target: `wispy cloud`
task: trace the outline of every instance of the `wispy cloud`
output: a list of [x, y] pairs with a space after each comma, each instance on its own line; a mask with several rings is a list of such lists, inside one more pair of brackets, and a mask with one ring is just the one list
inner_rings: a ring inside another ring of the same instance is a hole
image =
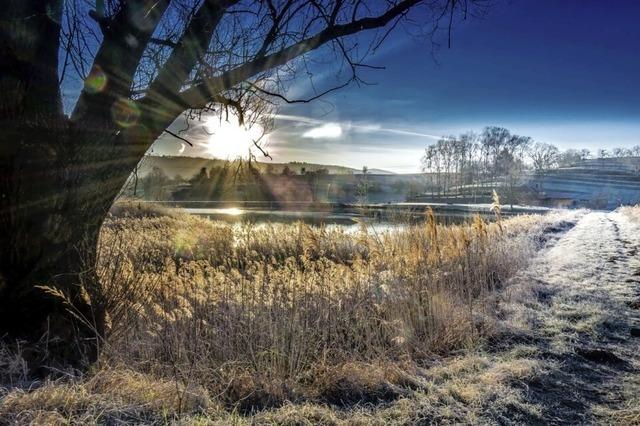
[[302, 116], [279, 114], [274, 117], [278, 120], [294, 122], [305, 125], [314, 125], [315, 127], [303, 133], [302, 137], [319, 138], [336, 138], [342, 136], [343, 132], [374, 133], [387, 133], [399, 135], [428, 138], [433, 139], [440, 139], [442, 136], [429, 133], [413, 131], [414, 130], [385, 127], [378, 124], [374, 124], [353, 122], [344, 122], [324, 121]]
[[400, 129], [383, 127], [378, 125], [371, 125], [351, 124], [351, 126], [354, 130], [372, 133], [379, 132], [384, 133], [388, 133], [400, 135], [413, 136], [421, 137], [433, 139], [438, 139], [442, 138], [442, 136], [426, 133]]
[[303, 116], [284, 114], [275, 114], [274, 118], [281, 121], [289, 121], [308, 124], [323, 124], [324, 122], [320, 120], [307, 117]]

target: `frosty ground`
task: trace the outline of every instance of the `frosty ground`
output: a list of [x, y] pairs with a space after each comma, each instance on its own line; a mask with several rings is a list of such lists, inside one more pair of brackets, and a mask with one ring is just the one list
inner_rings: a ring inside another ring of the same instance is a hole
[[575, 227], [562, 236], [527, 269], [506, 292], [506, 302], [502, 305], [509, 324], [520, 339], [526, 335], [533, 353], [528, 358], [539, 362], [540, 373], [517, 385], [524, 400], [540, 408], [539, 421], [559, 423], [588, 423], [595, 422], [636, 424], [640, 422], [640, 290], [640, 223], [633, 219], [633, 210], [624, 210], [610, 213], [587, 213], [579, 220]]

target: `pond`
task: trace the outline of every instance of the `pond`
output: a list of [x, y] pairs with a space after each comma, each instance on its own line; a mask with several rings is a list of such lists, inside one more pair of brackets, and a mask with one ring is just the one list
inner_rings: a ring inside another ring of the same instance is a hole
[[[284, 210], [255, 208], [239, 206], [235, 207], [183, 207], [189, 213], [231, 223], [250, 223], [254, 224], [269, 223], [292, 223], [300, 221], [310, 225], [329, 225], [357, 229], [363, 224], [381, 230], [404, 226], [409, 223], [418, 223], [425, 220], [425, 207], [432, 207], [437, 221], [442, 224], [459, 224], [473, 219], [476, 214], [480, 214], [485, 220], [490, 221], [494, 220], [495, 216], [488, 205], [436, 205], [430, 206], [401, 204], [390, 206], [371, 206], [361, 209], [355, 207], [326, 210]], [[505, 211], [505, 216], [527, 213], [544, 213], [548, 209], [524, 208], [518, 206], [521, 210]]]

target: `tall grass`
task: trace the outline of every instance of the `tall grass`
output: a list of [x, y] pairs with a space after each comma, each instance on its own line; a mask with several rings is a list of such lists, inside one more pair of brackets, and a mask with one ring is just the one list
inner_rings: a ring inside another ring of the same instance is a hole
[[[230, 225], [180, 213], [121, 205], [103, 226], [99, 247], [99, 286], [86, 286], [85, 298], [109, 312], [101, 360], [83, 375], [44, 382], [30, 382], [23, 346], [0, 346], [0, 422], [47, 424], [138, 423], [165, 424], [175, 421], [198, 424], [273, 423], [305, 424], [311, 421], [337, 425], [345, 418], [368, 424], [381, 412], [368, 412], [362, 404], [398, 400], [395, 408], [390, 405], [380, 422], [419, 422], [424, 414], [413, 413], [417, 405], [435, 419], [473, 422], [473, 412], [462, 406], [505, 400], [508, 406], [511, 390], [503, 384], [536, 369], [535, 363], [513, 364], [511, 360], [495, 365], [472, 354], [500, 325], [494, 297], [519, 270], [523, 269], [544, 242], [577, 215], [570, 213], [552, 213], [545, 216], [527, 216], [487, 223], [478, 216], [463, 225], [445, 226], [438, 224], [432, 211], [428, 211], [423, 222], [380, 233], [362, 226], [357, 233], [334, 227], [311, 227], [304, 224]], [[425, 368], [450, 355], [454, 366]], [[246, 418], [238, 414], [274, 406], [281, 406]], [[325, 404], [355, 407], [351, 410], [335, 410]]]
[[[415, 365], [437, 355], [473, 347], [492, 333], [493, 316], [487, 295], [504, 285], [530, 258], [545, 227], [560, 220], [560, 215], [526, 216], [488, 225], [479, 216], [464, 226], [439, 226], [430, 211], [424, 222], [381, 234], [367, 231], [364, 226], [357, 234], [330, 227], [311, 227], [301, 223], [292, 225], [234, 226], [181, 214], [128, 215], [125, 211], [107, 221], [101, 235], [98, 271], [102, 284], [95, 296], [109, 302], [108, 334], [102, 362], [104, 366], [123, 365], [130, 369], [176, 383], [176, 392], [198, 386], [223, 403], [246, 410], [281, 404], [284, 400], [321, 400], [339, 403], [366, 399], [365, 393], [384, 400], [387, 391], [377, 387], [383, 378], [404, 381], [401, 366]], [[381, 372], [365, 366], [394, 365]]]

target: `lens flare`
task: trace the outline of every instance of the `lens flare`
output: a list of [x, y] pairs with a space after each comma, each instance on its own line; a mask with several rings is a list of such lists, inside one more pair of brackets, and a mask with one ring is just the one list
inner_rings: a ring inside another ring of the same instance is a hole
[[130, 127], [137, 123], [140, 115], [140, 111], [137, 105], [132, 100], [124, 98], [119, 98], [112, 106], [111, 110], [113, 121], [121, 127], [126, 128]]
[[143, 124], [138, 123], [127, 128], [123, 128], [122, 132], [124, 140], [128, 143], [133, 144], [140, 143], [149, 144], [153, 141], [151, 133]]
[[107, 77], [99, 65], [95, 65], [91, 70], [88, 76], [84, 82], [84, 89], [89, 93], [93, 94], [98, 93], [104, 90], [106, 86], [107, 82]]

